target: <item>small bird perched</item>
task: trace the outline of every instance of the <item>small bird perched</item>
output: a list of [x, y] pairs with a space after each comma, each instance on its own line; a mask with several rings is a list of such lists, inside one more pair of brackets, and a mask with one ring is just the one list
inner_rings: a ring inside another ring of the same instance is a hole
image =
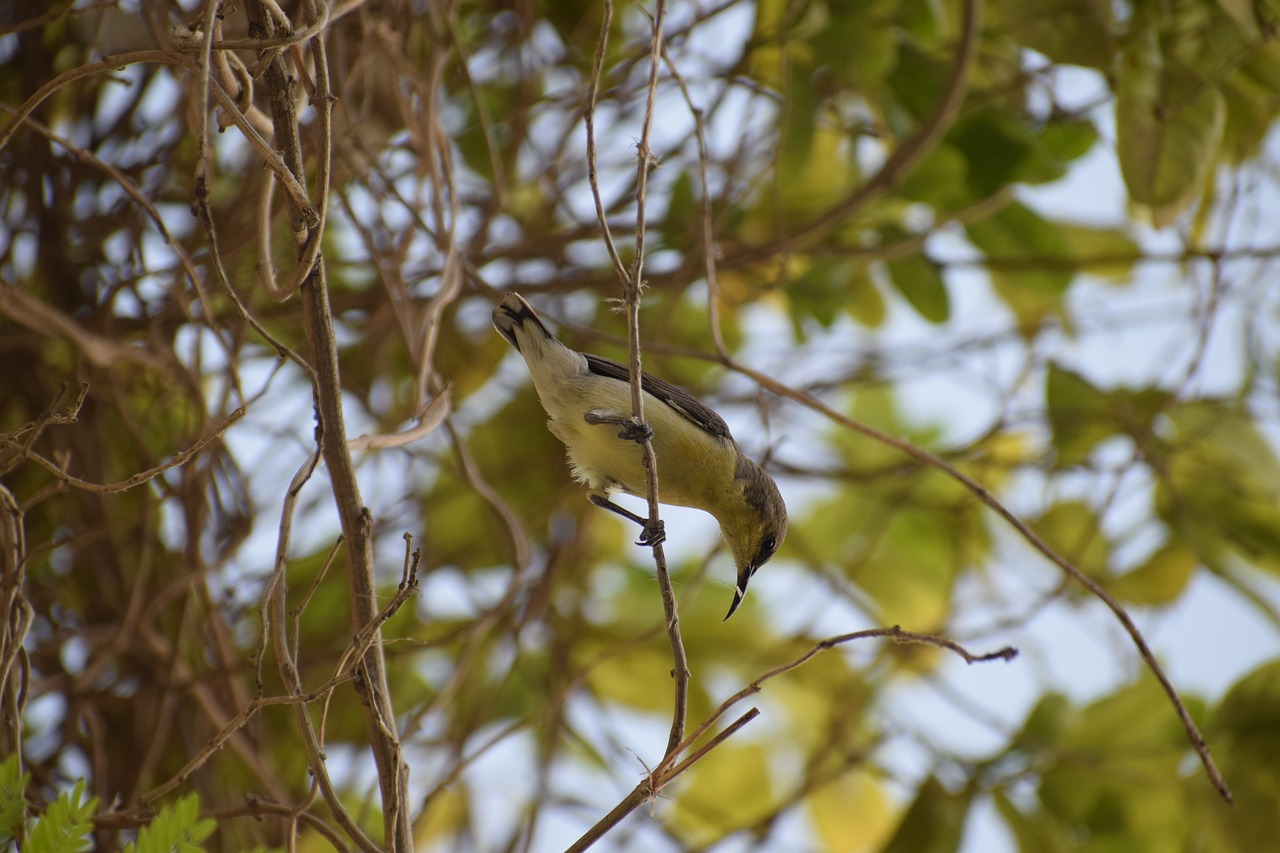
[[492, 314], [495, 329], [522, 355], [531, 373], [535, 390], [549, 416], [549, 430], [565, 444], [573, 477], [589, 487], [588, 500], [639, 524], [643, 530], [639, 544], [656, 545], [666, 538], [662, 528], [651, 529], [648, 520], [608, 500], [617, 490], [641, 497], [648, 495], [641, 443], [651, 438], [659, 466], [659, 501], [666, 504], [699, 508], [716, 518], [736, 564], [737, 578], [734, 598], [725, 620], [736, 611], [756, 570], [772, 557], [787, 533], [786, 506], [773, 479], [741, 452], [723, 419], [685, 390], [642, 372], [647, 424], [637, 424], [632, 417], [628, 367], [613, 361], [567, 348], [552, 335], [525, 298], [509, 292]]

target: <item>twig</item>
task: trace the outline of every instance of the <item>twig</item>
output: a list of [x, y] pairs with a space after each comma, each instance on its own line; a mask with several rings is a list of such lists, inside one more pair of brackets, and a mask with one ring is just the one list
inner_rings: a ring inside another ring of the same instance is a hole
[[433, 397], [418, 416], [416, 424], [411, 428], [399, 433], [364, 436], [348, 440], [347, 444], [350, 450], [378, 450], [404, 446], [425, 437], [439, 427], [451, 414], [451, 401], [448, 387], [443, 392]]
[[604, 243], [619, 279], [626, 282], [627, 272], [614, 243], [599, 188], [597, 168], [597, 152], [594, 117], [613, 11], [612, 0], [605, 0], [602, 15], [601, 28], [594, 57], [587, 104], [584, 114], [587, 142], [588, 178]]
[[24, 459], [34, 461], [61, 481], [72, 487], [97, 494], [112, 494], [126, 491], [148, 482], [166, 471], [183, 465], [198, 454], [211, 443], [217, 441], [228, 428], [246, 414], [245, 406], [241, 406], [235, 410], [216, 427], [189, 447], [179, 451], [166, 462], [117, 482], [105, 484], [94, 483], [71, 475], [54, 462], [5, 436], [0, 435], [0, 445], [15, 451]]
[[25, 595], [26, 542], [24, 512], [9, 489], [0, 483], [0, 619], [3, 623], [0, 627], [0, 718], [4, 723], [3, 737], [0, 741], [6, 753], [15, 756], [22, 768], [23, 725], [30, 671], [25, 642], [34, 619], [34, 609]]
[[720, 331], [718, 286], [714, 271], [714, 253], [708, 250], [708, 300], [712, 333], [721, 363], [727, 368], [743, 374], [773, 393], [804, 405], [842, 426], [895, 449], [926, 465], [937, 469], [961, 484], [1015, 529], [1023, 538], [1071, 579], [1081, 584], [1109, 608], [1127, 632], [1142, 658], [1169, 698], [1190, 742], [1198, 755], [1211, 783], [1226, 802], [1233, 803], [1234, 799], [1229, 787], [1210, 755], [1204, 738], [1179, 695], [1127, 611], [1096, 582], [1051, 547], [1023, 521], [982, 485], [940, 457], [907, 441], [895, 437], [846, 416], [828, 406], [806, 391], [793, 388], [739, 362], [730, 354]]
[[1109, 608], [1128, 634], [1139, 653], [1169, 698], [1191, 743], [1202, 763], [1210, 781], [1225, 801], [1234, 802], [1229, 786], [1210, 755], [1205, 740], [1178, 693], [1125, 608], [1092, 578], [1052, 548], [1026, 523], [982, 485], [936, 454], [841, 414], [807, 392], [792, 388], [735, 360], [723, 350], [720, 357], [726, 367], [742, 373], [773, 393], [801, 403], [843, 426], [899, 451], [930, 467], [936, 468], [961, 484], [1009, 524], [1032, 546], [1074, 581], [1080, 584]]
[[294, 704], [295, 719], [302, 735], [312, 776], [337, 823], [360, 848], [368, 853], [381, 849], [365, 835], [345, 808], [328, 775], [322, 743], [313, 725], [306, 706], [317, 695], [304, 693], [287, 632], [287, 587], [286, 572], [294, 511], [299, 494], [319, 463], [321, 452], [317, 449], [295, 474], [283, 502], [273, 574], [263, 594], [260, 612], [263, 632], [257, 659], [258, 665], [257, 684], [261, 693], [262, 681], [260, 669], [269, 637], [276, 656], [278, 670], [288, 697], [302, 700]]
[[[650, 69], [642, 131], [637, 147], [636, 219], [634, 257], [629, 275], [624, 285], [627, 318], [629, 363], [633, 418], [644, 423], [644, 400], [641, 381], [642, 374], [639, 332], [639, 310], [643, 280], [646, 228], [647, 178], [654, 161], [649, 145], [662, 50], [666, 0], [658, 0], [653, 26], [650, 54]], [[686, 723], [689, 681], [688, 661], [681, 634], [676, 601], [663, 549], [659, 543], [653, 550], [669, 640], [673, 656], [675, 688], [673, 716], [666, 755], [670, 755], [683, 737]], [[643, 443], [650, 525], [660, 526], [658, 464], [651, 439]]]
[[[666, 9], [665, 0], [659, 0], [653, 22], [650, 52], [650, 67], [641, 137], [637, 144], [636, 208], [633, 258], [630, 270], [625, 269], [613, 243], [598, 185], [593, 115], [612, 13], [612, 3], [606, 0], [601, 32], [596, 51], [587, 112], [587, 137], [589, 181], [606, 247], [622, 283], [628, 331], [628, 348], [632, 417], [635, 423], [644, 423], [644, 398], [641, 381], [642, 369], [639, 335], [639, 309], [642, 290], [646, 227], [647, 178], [654, 161], [649, 145], [663, 41], [662, 33]], [[666, 755], [682, 740], [687, 716], [689, 675], [688, 662], [680, 630], [677, 606], [663, 547], [659, 541], [652, 548], [674, 664], [672, 674], [675, 681], [674, 708]], [[647, 485], [648, 523], [650, 528], [660, 528], [658, 465], [651, 438], [641, 444]]]
[[[677, 746], [676, 755], [701, 738], [731, 707], [754, 693], [758, 693], [765, 682], [798, 668], [822, 652], [853, 641], [874, 638], [887, 638], [904, 643], [915, 643], [931, 645], [951, 651], [962, 657], [969, 664], [999, 660], [1012, 660], [1018, 653], [1016, 649], [1007, 646], [990, 653], [974, 654], [949, 638], [938, 635], [906, 631], [897, 626], [869, 629], [828, 638], [821, 641], [801, 656], [767, 671], [724, 701], [692, 732]], [[669, 755], [654, 771], [661, 772], [664, 766], [674, 759]]]
[[635, 809], [656, 797], [664, 787], [699, 761], [706, 757], [710, 752], [760, 714], [757, 708], [753, 708], [676, 766], [665, 770], [655, 769], [643, 780], [615, 807], [566, 850], [566, 853], [579, 853], [588, 849]]

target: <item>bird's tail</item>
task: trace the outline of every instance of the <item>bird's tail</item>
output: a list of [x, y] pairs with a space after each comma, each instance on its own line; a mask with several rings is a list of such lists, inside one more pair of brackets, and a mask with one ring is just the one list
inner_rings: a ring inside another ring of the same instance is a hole
[[548, 338], [554, 337], [527, 301], [516, 292], [508, 292], [492, 313], [493, 323], [498, 333], [519, 352], [521, 347], [516, 333], [518, 329], [528, 333], [532, 327]]

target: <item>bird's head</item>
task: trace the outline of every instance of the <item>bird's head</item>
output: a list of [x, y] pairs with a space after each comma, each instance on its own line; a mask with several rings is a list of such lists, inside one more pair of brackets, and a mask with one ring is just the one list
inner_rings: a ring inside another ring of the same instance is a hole
[[745, 595], [749, 581], [756, 571], [772, 557], [786, 536], [788, 524], [786, 506], [773, 479], [752, 461], [740, 454], [735, 478], [742, 488], [742, 503], [738, 509], [721, 520], [722, 533], [733, 555], [737, 571], [737, 580], [733, 600], [725, 619], [733, 615]]

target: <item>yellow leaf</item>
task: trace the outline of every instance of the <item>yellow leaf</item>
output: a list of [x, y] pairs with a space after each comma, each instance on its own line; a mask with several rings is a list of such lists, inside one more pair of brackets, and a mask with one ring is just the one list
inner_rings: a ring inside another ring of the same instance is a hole
[[1100, 522], [1095, 512], [1086, 504], [1076, 501], [1066, 501], [1052, 506], [1031, 525], [1055, 550], [1073, 562], [1086, 574], [1096, 579], [1106, 579], [1110, 573], [1109, 568], [1111, 545], [1101, 528]]
[[1116, 598], [1125, 603], [1143, 605], [1160, 605], [1170, 603], [1182, 593], [1199, 562], [1194, 552], [1181, 543], [1170, 543], [1157, 551], [1141, 566], [1121, 576], [1108, 585], [1108, 591]]
[[[587, 678], [588, 685], [593, 694], [602, 702], [619, 704], [633, 709], [658, 713], [669, 712], [671, 707], [672, 663], [670, 652], [654, 642], [607, 661], [591, 669]], [[665, 647], [665, 634], [661, 639]]]
[[[415, 820], [413, 831], [415, 846], [423, 850], [437, 849], [442, 850], [451, 849], [448, 841], [459, 831], [468, 826], [470, 820], [468, 799], [466, 788], [460, 784], [456, 784], [439, 792], [428, 801], [425, 807]], [[437, 842], [446, 842], [434, 847]]]
[[684, 776], [674, 796], [675, 806], [672, 815], [672, 824], [687, 847], [704, 846], [740, 829], [754, 824], [777, 808], [770, 781], [773, 775], [768, 764], [768, 755], [762, 745], [752, 743], [736, 744], [731, 740], [722, 744]]
[[859, 770], [841, 777], [834, 782], [819, 789], [809, 799], [809, 809], [819, 841], [819, 849], [831, 853], [869, 853], [879, 850], [899, 821], [901, 811], [891, 803], [879, 779], [864, 770]]

